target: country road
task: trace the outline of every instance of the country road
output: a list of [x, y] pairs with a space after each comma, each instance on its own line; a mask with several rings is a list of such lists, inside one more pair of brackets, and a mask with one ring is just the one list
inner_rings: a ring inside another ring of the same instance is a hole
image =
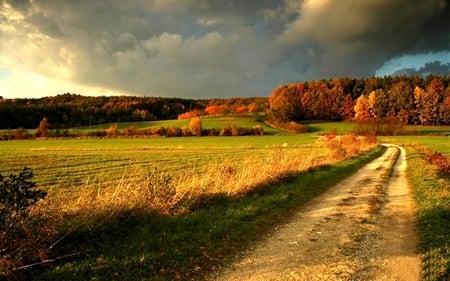
[[406, 158], [404, 148], [387, 144], [387, 150], [383, 155], [362, 168], [358, 172], [331, 188], [325, 193], [312, 201], [293, 217], [291, 221], [275, 230], [271, 235], [244, 253], [234, 264], [211, 277], [210, 280], [251, 280], [255, 281], [282, 280], [400, 280], [411, 281], [420, 280], [420, 257], [416, 250], [418, 241], [415, 226], [415, 209], [406, 178]]

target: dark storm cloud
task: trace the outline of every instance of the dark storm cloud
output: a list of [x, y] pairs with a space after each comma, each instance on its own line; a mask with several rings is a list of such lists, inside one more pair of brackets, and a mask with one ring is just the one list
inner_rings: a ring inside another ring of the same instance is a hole
[[409, 0], [299, 0], [134, 0], [128, 1], [108, 0], [98, 1], [0, 0], [0, 34], [1, 38], [0, 67], [14, 68], [69, 80], [77, 84], [110, 89], [131, 93], [168, 96], [196, 97], [266, 95], [278, 84], [306, 79], [336, 76], [371, 76], [388, 60], [402, 55], [449, 50], [450, 0], [431, 0], [427, 1]]
[[425, 65], [417, 69], [415, 68], [406, 68], [398, 70], [393, 73], [395, 75], [400, 75], [404, 74], [409, 75], [415, 75], [426, 76], [430, 74], [441, 75], [450, 75], [450, 63], [442, 63], [438, 61], [427, 63]]
[[389, 1], [369, 0], [311, 1], [305, 0], [296, 20], [289, 24], [279, 38], [279, 42], [291, 48], [286, 48], [287, 57], [292, 49], [302, 49], [309, 50], [307, 56], [311, 57], [311, 62], [317, 70], [317, 74], [326, 76], [347, 75], [365, 76], [370, 75], [387, 60], [405, 53], [413, 54], [424, 52], [448, 50], [450, 41], [448, 27], [450, 23], [448, 12], [450, 8], [449, 1], [439, 0], [424, 1], [420, 0], [405, 0]]

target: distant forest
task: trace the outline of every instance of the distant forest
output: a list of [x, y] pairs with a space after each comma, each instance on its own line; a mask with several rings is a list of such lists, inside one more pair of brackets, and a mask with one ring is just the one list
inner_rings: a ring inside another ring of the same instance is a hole
[[48, 119], [51, 129], [71, 128], [106, 123], [176, 119], [190, 118], [196, 116], [222, 114], [240, 114], [265, 112], [267, 117], [279, 123], [292, 121], [313, 120], [335, 121], [342, 120], [369, 120], [375, 118], [396, 120], [405, 124], [414, 124], [433, 125], [450, 124], [450, 76], [438, 76], [430, 75], [426, 78], [419, 76], [405, 76], [361, 78], [337, 78], [301, 82], [279, 86], [274, 89], [270, 97], [262, 97], [196, 100], [176, 98], [126, 96], [114, 97], [90, 97], [67, 93], [58, 96], [35, 99], [4, 99], [0, 96], [0, 128], [5, 129], [28, 128], [36, 128], [44, 117]]
[[67, 93], [60, 95], [35, 99], [4, 99], [0, 98], [0, 128], [5, 129], [27, 128], [28, 129], [37, 128], [43, 118], [47, 118], [51, 129], [61, 129], [109, 123], [164, 120], [175, 119], [179, 117], [189, 117], [193, 114], [200, 115], [208, 108], [220, 108], [220, 113], [231, 113], [244, 110], [266, 111], [268, 107], [268, 98], [243, 98], [198, 100], [175, 98], [151, 97], [124, 96], [114, 97], [91, 97]]

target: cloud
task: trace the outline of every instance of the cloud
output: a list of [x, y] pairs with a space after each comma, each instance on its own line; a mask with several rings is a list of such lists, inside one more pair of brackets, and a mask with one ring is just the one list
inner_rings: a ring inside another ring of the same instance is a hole
[[[280, 45], [285, 46], [287, 57], [293, 49], [302, 50], [310, 60], [319, 75], [329, 76], [344, 75], [367, 76], [371, 74], [387, 60], [407, 52], [439, 51], [449, 47], [448, 30], [436, 38], [429, 38], [428, 34], [436, 26], [435, 22], [446, 23], [445, 26], [449, 26], [450, 18], [446, 16], [450, 7], [445, 0], [419, 1], [404, 0], [390, 1], [368, 0], [364, 1], [350, 0], [331, 1], [327, 0], [305, 0], [299, 9], [297, 18], [289, 24], [285, 28], [278, 38]], [[437, 38], [445, 38], [441, 40], [445, 43], [435, 45]]]
[[98, 89], [127, 93], [163, 96], [194, 97], [219, 97], [268, 95], [275, 85], [302, 80], [336, 76], [370, 76], [386, 62], [401, 55], [450, 50], [448, 30], [450, 16], [448, 0], [421, 1], [417, 0], [364, 0], [249, 0], [245, 1], [227, 0], [194, 0], [186, 1], [170, 0], [90, 1], [0, 0], [0, 68], [10, 70], [22, 78], [34, 74], [76, 85], [87, 91]]

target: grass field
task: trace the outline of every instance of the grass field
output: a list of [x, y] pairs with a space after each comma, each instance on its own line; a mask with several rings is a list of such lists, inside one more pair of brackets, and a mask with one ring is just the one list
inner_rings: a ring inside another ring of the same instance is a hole
[[309, 146], [315, 142], [316, 138], [312, 136], [265, 136], [263, 137], [241, 137], [161, 138], [139, 139], [107, 139], [63, 140], [9, 141], [0, 142], [0, 173], [16, 172], [27, 166], [34, 170], [39, 184], [47, 186], [58, 185], [69, 187], [73, 185], [77, 186], [85, 181], [87, 177], [106, 172], [110, 178], [118, 179], [129, 168], [137, 165], [146, 166], [150, 165], [156, 166], [160, 169], [175, 172], [180, 171], [201, 170], [214, 163], [234, 162], [239, 163], [242, 159], [250, 156], [263, 159], [270, 156], [276, 148], [284, 146], [288, 151], [308, 154]]
[[[26, 166], [33, 168], [39, 188], [49, 192], [47, 199], [39, 204], [40, 211], [55, 217], [55, 223], [61, 236], [68, 235], [51, 254], [57, 256], [79, 251], [84, 255], [81, 260], [53, 268], [50, 275], [45, 274], [42, 280], [60, 280], [76, 275], [75, 280], [84, 280], [86, 276], [97, 276], [101, 281], [103, 273], [109, 279], [114, 278], [114, 267], [123, 274], [129, 272], [142, 277], [151, 275], [163, 278], [149, 280], [171, 280], [182, 271], [185, 278], [191, 274], [198, 274], [189, 267], [213, 263], [206, 257], [211, 256], [221, 257], [246, 240], [241, 235], [254, 235], [261, 222], [275, 223], [277, 214], [288, 211], [291, 198], [289, 189], [275, 195], [276, 199], [264, 195], [267, 188], [284, 182], [288, 178], [336, 161], [328, 157], [330, 150], [322, 143], [317, 143], [317, 134], [294, 135], [287, 134], [252, 137], [217, 137], [90, 139], [10, 141], [0, 142], [0, 174], [16, 173]], [[304, 181], [306, 189], [319, 185], [316, 189], [305, 192], [297, 200], [306, 200], [336, 180], [338, 176], [326, 180], [317, 176], [311, 184]], [[149, 244], [142, 249], [141, 243]], [[134, 235], [127, 234], [130, 228]], [[128, 266], [139, 267], [131, 270]]]
[[[347, 133], [353, 129], [353, 123], [314, 123], [307, 124], [309, 133], [301, 135], [286, 134], [273, 129], [273, 135], [254, 137], [125, 138], [11, 141], [0, 142], [0, 174], [18, 172], [25, 166], [32, 168], [39, 187], [49, 191], [49, 196], [39, 207], [59, 215], [58, 230], [62, 239], [50, 254], [55, 257], [76, 252], [82, 253], [82, 257], [56, 264], [44, 273], [40, 268], [28, 273], [35, 274], [36, 280], [87, 280], [127, 280], [134, 277], [147, 280], [190, 280], [216, 268], [249, 242], [249, 237], [259, 237], [268, 231], [293, 209], [300, 206], [380, 153], [380, 149], [356, 159], [346, 161], [334, 166], [310, 169], [307, 165], [320, 165], [330, 151], [322, 144], [316, 142], [319, 135], [325, 132]], [[442, 136], [401, 136], [397, 137], [382, 137], [381, 141], [390, 141], [402, 144], [413, 143], [424, 145], [448, 155], [450, 151], [449, 138]], [[436, 178], [438, 184], [445, 188], [438, 193], [444, 196], [437, 201], [425, 192], [428, 198], [421, 201], [421, 225], [428, 225], [437, 218], [429, 215], [429, 209], [443, 208], [448, 200], [446, 190], [449, 180]], [[424, 254], [430, 256], [425, 266], [435, 273], [433, 266], [440, 265], [443, 276], [448, 268], [450, 257], [438, 258], [434, 257], [447, 249], [442, 241], [437, 250], [422, 244]], [[256, 191], [235, 196], [234, 186], [245, 184], [260, 175], [265, 176], [247, 187]], [[446, 213], [437, 212], [440, 219], [435, 234], [447, 238]], [[219, 127], [231, 121], [211, 118], [209, 125], [204, 118], [204, 126]], [[189, 205], [179, 205], [179, 200], [194, 196], [196, 192], [207, 195], [190, 201]], [[141, 123], [138, 128], [149, 126], [168, 126], [172, 122], [188, 122], [183, 120], [166, 123]], [[436, 176], [428, 174], [414, 182], [419, 186]], [[182, 182], [188, 182], [187, 193], [176, 188]], [[241, 120], [239, 126], [253, 126], [255, 121]], [[136, 124], [120, 123], [120, 129]], [[178, 193], [183, 197], [172, 201]], [[432, 237], [429, 231], [421, 234]], [[253, 165], [253, 171], [245, 171]], [[448, 129], [440, 128], [439, 133]], [[433, 238], [426, 241], [437, 241]]]
[[400, 144], [415, 144], [424, 146], [428, 147], [433, 150], [441, 153], [450, 157], [450, 136], [397, 136], [393, 137], [380, 137], [379, 139], [383, 141], [390, 142], [394, 142]]
[[[224, 116], [202, 117], [202, 127], [205, 129], [218, 129], [233, 125], [239, 127], [251, 128], [257, 125], [261, 126], [266, 134], [274, 134], [282, 132], [267, 125], [261, 120], [259, 116], [249, 115], [243, 115], [241, 116]], [[184, 120], [168, 120], [156, 121], [134, 122], [127, 122], [117, 123], [119, 130], [122, 130], [129, 127], [134, 126], [138, 129], [146, 129], [156, 127], [163, 127], [167, 128], [172, 127], [182, 128], [183, 127], [188, 127], [190, 119]], [[77, 128], [84, 135], [89, 132], [108, 129], [113, 124], [102, 124], [98, 125], [88, 126]]]

